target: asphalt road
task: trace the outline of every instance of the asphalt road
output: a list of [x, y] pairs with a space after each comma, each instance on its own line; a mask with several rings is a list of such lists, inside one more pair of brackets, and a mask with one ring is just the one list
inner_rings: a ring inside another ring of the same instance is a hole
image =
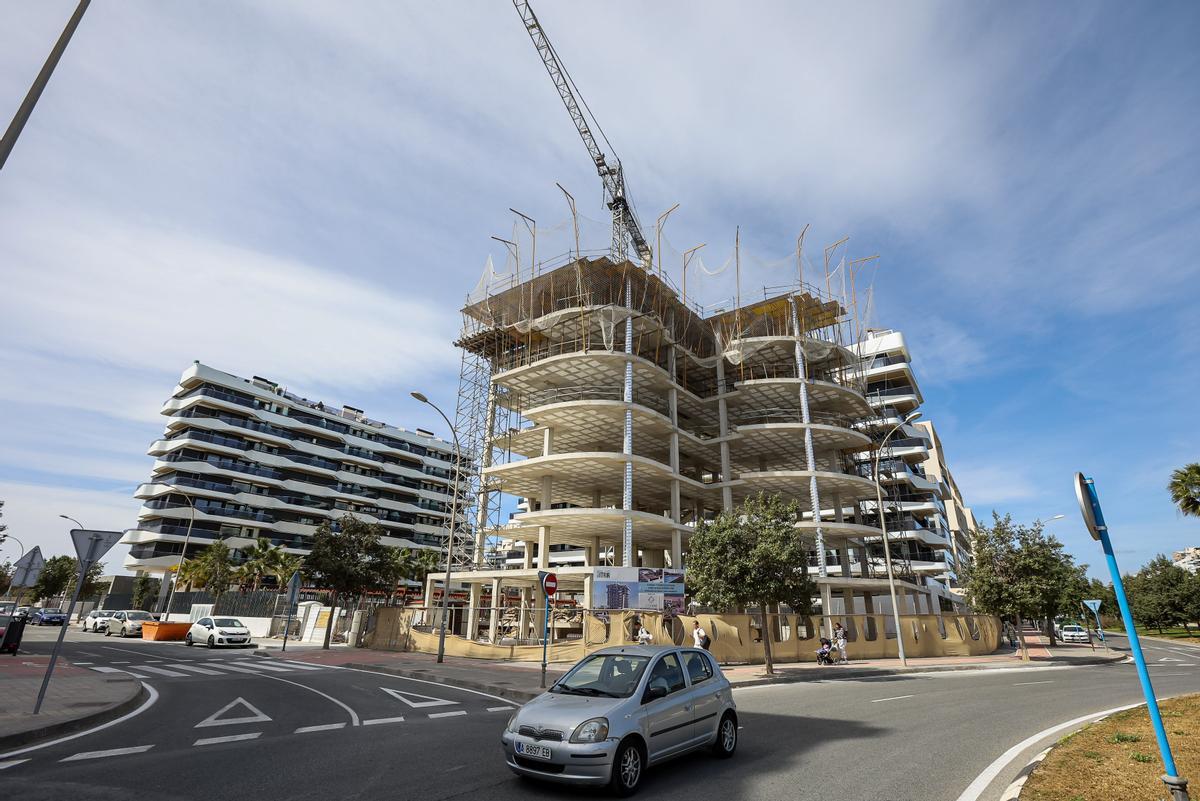
[[[24, 801], [129, 798], [287, 801], [309, 799], [551, 799], [604, 797], [597, 791], [576, 791], [516, 779], [504, 765], [497, 737], [513, 705], [501, 699], [379, 673], [325, 667], [305, 669], [240, 651], [211, 651], [166, 643], [125, 642], [71, 632], [65, 656], [90, 668], [134, 671], [159, 696], [139, 715], [92, 734], [22, 753], [0, 755], [0, 783], [10, 796]], [[643, 798], [670, 794], [689, 799], [955, 800], [992, 761], [1029, 735], [1076, 717], [1135, 702], [1141, 698], [1133, 665], [1117, 664], [1082, 668], [917, 674], [868, 680], [833, 681], [739, 689], [736, 693], [743, 729], [738, 755], [728, 763], [697, 753], [650, 770], [640, 791]], [[1200, 650], [1154, 644], [1146, 648], [1159, 696], [1200, 691]], [[1024, 763], [1021, 758], [1000, 772], [982, 799], [996, 799]], [[25, 642], [35, 652], [48, 648], [38, 631]], [[1029, 756], [1061, 735], [1026, 749]]]

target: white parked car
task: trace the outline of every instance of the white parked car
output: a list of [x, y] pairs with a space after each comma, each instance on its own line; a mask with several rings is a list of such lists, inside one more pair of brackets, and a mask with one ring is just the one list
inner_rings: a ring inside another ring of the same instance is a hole
[[217, 616], [202, 618], [193, 624], [185, 637], [185, 642], [188, 647], [198, 643], [206, 644], [210, 648], [221, 646], [236, 646], [245, 647], [251, 644], [250, 630], [239, 620], [235, 618]]
[[141, 637], [143, 623], [155, 620], [150, 613], [140, 610], [125, 610], [113, 612], [105, 627], [105, 636], [110, 636], [114, 633], [123, 638], [128, 636]]
[[108, 620], [115, 614], [114, 610], [91, 610], [81, 623], [81, 630], [86, 631], [98, 632], [107, 628]]
[[1090, 640], [1087, 630], [1079, 625], [1072, 624], [1063, 626], [1060, 635], [1063, 642], [1088, 643]]

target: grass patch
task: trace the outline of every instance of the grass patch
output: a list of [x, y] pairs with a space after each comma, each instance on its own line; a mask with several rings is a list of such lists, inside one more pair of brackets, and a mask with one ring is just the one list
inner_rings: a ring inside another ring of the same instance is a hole
[[[1138, 626], [1137, 631], [1140, 636], [1153, 637], [1175, 640], [1200, 646], [1200, 625], [1194, 624], [1190, 626], [1190, 631], [1182, 627], [1165, 627], [1161, 633], [1155, 628]], [[1109, 630], [1119, 633], [1124, 633], [1123, 627], [1117, 626]]]
[[[1022, 801], [1159, 801], [1168, 794], [1161, 780], [1162, 766], [1155, 744], [1154, 733], [1145, 707], [1119, 713], [1083, 729], [1054, 747], [1025, 784], [1021, 795]], [[1177, 766], [1183, 776], [1200, 775], [1200, 694], [1163, 701], [1161, 707], [1164, 717], [1171, 717], [1170, 741]]]

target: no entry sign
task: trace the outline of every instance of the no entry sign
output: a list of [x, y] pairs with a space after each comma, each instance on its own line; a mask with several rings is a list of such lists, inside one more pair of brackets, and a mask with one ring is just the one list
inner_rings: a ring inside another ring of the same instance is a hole
[[555, 594], [557, 589], [557, 579], [556, 574], [548, 572], [542, 574], [542, 586], [545, 593], [548, 596]]

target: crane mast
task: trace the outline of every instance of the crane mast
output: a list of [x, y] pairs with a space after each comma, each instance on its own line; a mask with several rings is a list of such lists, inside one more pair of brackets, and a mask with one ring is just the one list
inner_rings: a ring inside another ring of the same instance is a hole
[[595, 165], [604, 187], [607, 205], [613, 216], [611, 254], [614, 261], [622, 261], [627, 257], [630, 243], [647, 270], [652, 263], [651, 249], [626, 198], [624, 173], [620, 160], [613, 153], [611, 162], [601, 149], [588, 121], [590, 116], [597, 130], [600, 130], [585, 103], [581, 103], [575, 87], [528, 2], [524, 0], [512, 1], [555, 87]]

